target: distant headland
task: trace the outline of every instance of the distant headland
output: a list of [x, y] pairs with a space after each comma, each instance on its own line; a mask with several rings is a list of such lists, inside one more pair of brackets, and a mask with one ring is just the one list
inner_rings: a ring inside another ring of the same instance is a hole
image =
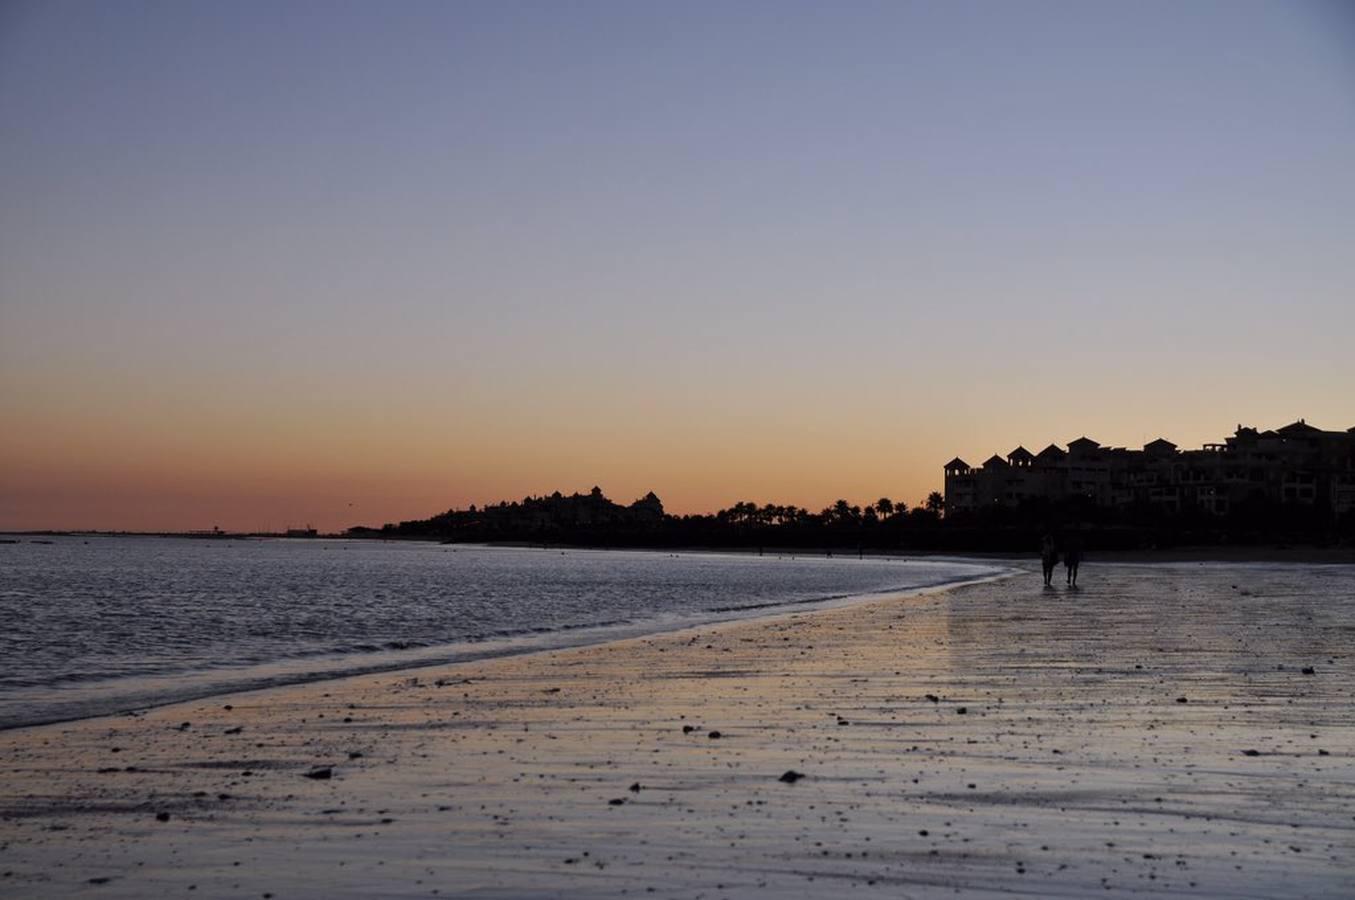
[[1027, 552], [1037, 547], [1042, 534], [1078, 530], [1089, 549], [1136, 550], [1194, 546], [1296, 544], [1327, 547], [1355, 545], [1355, 429], [1329, 432], [1300, 421], [1267, 432], [1241, 426], [1225, 441], [1185, 452], [1163, 438], [1137, 449], [1107, 447], [1083, 436], [1064, 449], [1052, 444], [1036, 455], [1022, 447], [972, 468], [958, 457], [945, 464], [945, 493], [933, 492], [916, 506], [886, 497], [862, 506], [840, 500], [816, 513], [798, 506], [741, 502], [712, 514], [670, 516], [654, 492], [625, 505], [611, 501], [597, 486], [587, 493], [555, 494], [445, 512], [425, 519], [348, 529], [351, 537], [623, 547], [797, 548], [858, 551]]

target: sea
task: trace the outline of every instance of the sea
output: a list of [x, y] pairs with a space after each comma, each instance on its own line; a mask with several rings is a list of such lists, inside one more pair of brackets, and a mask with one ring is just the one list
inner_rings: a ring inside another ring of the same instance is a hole
[[995, 576], [1006, 570], [1002, 564], [943, 558], [771, 555], [493, 547], [365, 540], [97, 536], [9, 537], [0, 546], [0, 729], [115, 713], [255, 688], [587, 644], [702, 624], [812, 608]]

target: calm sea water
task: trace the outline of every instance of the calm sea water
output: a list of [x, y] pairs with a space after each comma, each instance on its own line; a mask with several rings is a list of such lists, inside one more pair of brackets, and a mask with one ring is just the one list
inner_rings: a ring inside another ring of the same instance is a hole
[[45, 544], [26, 538], [0, 546], [0, 728], [98, 714], [259, 686], [576, 644], [882, 593], [902, 591], [995, 574], [1000, 567], [953, 560], [867, 559], [490, 548], [362, 541], [58, 537]]

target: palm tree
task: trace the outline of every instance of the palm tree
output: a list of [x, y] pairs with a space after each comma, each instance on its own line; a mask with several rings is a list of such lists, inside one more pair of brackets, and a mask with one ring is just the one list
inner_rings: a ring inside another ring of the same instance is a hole
[[945, 501], [943, 496], [940, 492], [933, 491], [926, 497], [925, 506], [926, 510], [940, 517], [945, 507]]
[[881, 518], [887, 518], [893, 515], [895, 507], [893, 501], [887, 497], [882, 497], [875, 503], [875, 508]]

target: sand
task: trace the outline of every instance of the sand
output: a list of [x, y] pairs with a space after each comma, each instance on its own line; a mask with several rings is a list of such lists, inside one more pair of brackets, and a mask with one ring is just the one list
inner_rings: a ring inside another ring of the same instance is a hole
[[239, 694], [123, 716], [0, 732], [0, 895], [7, 897], [822, 897], [1085, 896], [1336, 897], [1355, 893], [1355, 566], [1101, 565], [1084, 565], [1081, 591], [1042, 590], [1037, 572], [993, 583], [568, 650]]

